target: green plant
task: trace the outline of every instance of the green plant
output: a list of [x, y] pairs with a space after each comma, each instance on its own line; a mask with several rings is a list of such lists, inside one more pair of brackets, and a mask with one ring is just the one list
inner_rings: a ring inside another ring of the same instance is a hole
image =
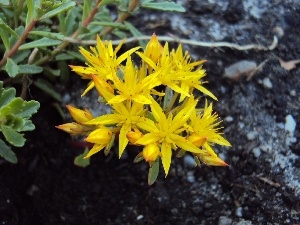
[[[25, 101], [21, 98], [15, 96], [16, 90], [13, 88], [3, 89], [3, 82], [0, 82], [0, 130], [8, 143], [16, 147], [21, 147], [24, 145], [26, 140], [21, 132], [34, 130], [35, 126], [30, 119], [32, 115], [36, 113], [40, 105], [38, 102], [33, 100], [29, 101]], [[12, 163], [17, 163], [17, 158], [14, 153], [8, 145], [0, 138], [0, 154], [3, 158]]]

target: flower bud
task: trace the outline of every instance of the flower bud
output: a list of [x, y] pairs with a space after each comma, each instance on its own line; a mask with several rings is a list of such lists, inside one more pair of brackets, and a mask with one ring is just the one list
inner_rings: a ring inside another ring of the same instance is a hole
[[145, 161], [149, 162], [150, 161], [155, 161], [160, 154], [160, 150], [157, 144], [153, 143], [153, 144], [146, 145], [143, 149], [143, 156], [145, 160]]
[[142, 138], [143, 134], [136, 128], [134, 128], [134, 131], [129, 131], [126, 136], [129, 141], [131, 144], [135, 144], [135, 142], [141, 138]]
[[145, 55], [151, 59], [155, 63], [157, 62], [161, 55], [163, 48], [159, 42], [156, 35], [155, 36], [155, 32], [152, 36], [152, 37], [148, 43], [144, 52]]
[[70, 105], [65, 106], [67, 107], [71, 115], [75, 121], [79, 123], [83, 123], [93, 119], [94, 118], [90, 111], [88, 109], [82, 110], [76, 108]]

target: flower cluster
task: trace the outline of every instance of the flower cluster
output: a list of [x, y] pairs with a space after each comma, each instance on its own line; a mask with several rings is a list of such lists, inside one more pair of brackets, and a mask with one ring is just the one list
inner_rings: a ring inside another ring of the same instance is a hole
[[[182, 155], [187, 151], [194, 156], [196, 164], [202, 163], [214, 166], [226, 166], [227, 164], [217, 156], [212, 147], [215, 144], [230, 146], [230, 144], [219, 131], [220, 121], [216, 113], [212, 112], [212, 104], [205, 103], [203, 108], [197, 108], [198, 100], [193, 93], [196, 89], [215, 100], [215, 96], [203, 86], [202, 78], [206, 75], [202, 65], [206, 60], [192, 62], [188, 52], [183, 53], [181, 44], [176, 50], [169, 50], [168, 42], [162, 47], [154, 33], [144, 51], [140, 51], [140, 47], [133, 48], [117, 57], [117, 53], [123, 43], [114, 49], [111, 42], [102, 42], [98, 36], [96, 47], [90, 47], [91, 52], [80, 47], [80, 51], [87, 61], [86, 66], [70, 66], [81, 78], [91, 80], [83, 94], [84, 95], [95, 86], [99, 94], [101, 101], [111, 106], [111, 114], [94, 117], [88, 109], [82, 110], [71, 106], [67, 107], [75, 122], [61, 125], [57, 127], [73, 135], [86, 135], [85, 141], [94, 144], [85, 157], [85, 159], [102, 150], [107, 155], [115, 140], [119, 139], [119, 157], [121, 157], [128, 144], [140, 146], [141, 151], [137, 156], [136, 161], [143, 159], [149, 163], [151, 167], [161, 159], [166, 176], [169, 172], [173, 151], [177, 152], [177, 155]], [[140, 68], [134, 65], [131, 57], [134, 52], [141, 60]], [[125, 60], [125, 65], [121, 64]]]

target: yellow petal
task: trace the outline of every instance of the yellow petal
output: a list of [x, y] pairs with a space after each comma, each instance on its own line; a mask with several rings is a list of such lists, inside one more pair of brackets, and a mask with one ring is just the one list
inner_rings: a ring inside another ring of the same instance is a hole
[[133, 100], [138, 103], [143, 104], [152, 104], [152, 102], [149, 98], [144, 95], [140, 94], [136, 94], [138, 95], [133, 96], [132, 100]]
[[131, 124], [128, 124], [124, 123], [120, 131], [119, 138], [119, 158], [121, 158], [122, 154], [124, 151], [128, 143], [127, 134], [131, 129]]
[[126, 100], [127, 98], [123, 95], [119, 95], [112, 97], [108, 102], [108, 104], [113, 104], [120, 103]]
[[100, 127], [102, 128], [99, 128], [90, 133], [86, 139], [84, 139], [88, 142], [98, 144], [102, 144], [106, 145], [111, 142], [110, 141], [113, 133], [112, 132], [109, 128], [104, 127]]
[[200, 153], [203, 151], [197, 147], [185, 138], [179, 135], [174, 134], [170, 134], [170, 138], [174, 141], [177, 146], [187, 151], [195, 153]]
[[93, 115], [91, 114], [89, 110], [85, 109], [87, 110], [81, 110], [74, 107], [70, 105], [65, 106], [67, 107], [71, 115], [75, 121], [79, 123], [83, 123], [88, 121], [92, 119], [93, 119]]
[[117, 62], [118, 65], [123, 61], [128, 58], [131, 54], [141, 48], [142, 47], [137, 47], [133, 48], [127, 51], [120, 56], [118, 57]]
[[161, 154], [162, 162], [165, 173], [165, 177], [167, 176], [171, 163], [172, 153], [171, 144], [167, 143], [168, 142], [163, 142], [161, 148]]
[[137, 124], [136, 125], [143, 130], [150, 132], [157, 132], [159, 131], [156, 126], [154, 122], [154, 121], [151, 120], [147, 118], [141, 118]]
[[108, 114], [106, 115], [100, 116], [96, 118], [85, 123], [86, 124], [90, 124], [99, 125], [97, 124], [106, 125], [117, 124], [121, 121], [123, 120], [120, 117], [120, 115], [114, 114]]
[[100, 144], [96, 144], [91, 148], [93, 149], [90, 149], [88, 153], [84, 158], [84, 159], [88, 158], [98, 152], [102, 150], [105, 146], [105, 145]]
[[135, 142], [136, 144], [145, 145], [149, 145], [149, 144], [157, 142], [157, 141], [161, 138], [156, 135], [152, 133], [148, 133], [146, 134], [140, 139]]

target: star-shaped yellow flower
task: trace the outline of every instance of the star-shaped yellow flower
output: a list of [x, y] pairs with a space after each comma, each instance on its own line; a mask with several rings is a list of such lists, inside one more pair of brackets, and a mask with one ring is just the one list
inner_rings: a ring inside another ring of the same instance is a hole
[[186, 123], [198, 102], [191, 98], [182, 110], [173, 117], [171, 112], [167, 117], [159, 105], [152, 97], [151, 112], [156, 122], [149, 120], [144, 119], [144, 123], [136, 123], [139, 128], [148, 132], [140, 139], [134, 143], [146, 146], [151, 144], [153, 150], [154, 146], [152, 145], [157, 145], [160, 149], [163, 167], [166, 175], [167, 175], [170, 167], [172, 154], [172, 149], [176, 150], [178, 147], [190, 152], [197, 153], [201, 154], [201, 150], [188, 140], [182, 136], [183, 126]]
[[[82, 47], [80, 47], [80, 52], [85, 58], [87, 60], [86, 67], [82, 66], [75, 66], [71, 65], [72, 71], [76, 72], [79, 75], [84, 79], [92, 79], [90, 75], [96, 75], [106, 80], [112, 80], [113, 75], [115, 74], [119, 67], [121, 63], [126, 59], [134, 52], [141, 47], [136, 47], [129, 50], [124, 53], [118, 57], [117, 54], [125, 40], [125, 38], [114, 50], [113, 48], [112, 41], [107, 41], [103, 42], [98, 35], [97, 37], [97, 42], [96, 47], [90, 47], [91, 52], [87, 51]], [[94, 87], [94, 83], [91, 81], [86, 89], [82, 95], [85, 95], [88, 91]]]

